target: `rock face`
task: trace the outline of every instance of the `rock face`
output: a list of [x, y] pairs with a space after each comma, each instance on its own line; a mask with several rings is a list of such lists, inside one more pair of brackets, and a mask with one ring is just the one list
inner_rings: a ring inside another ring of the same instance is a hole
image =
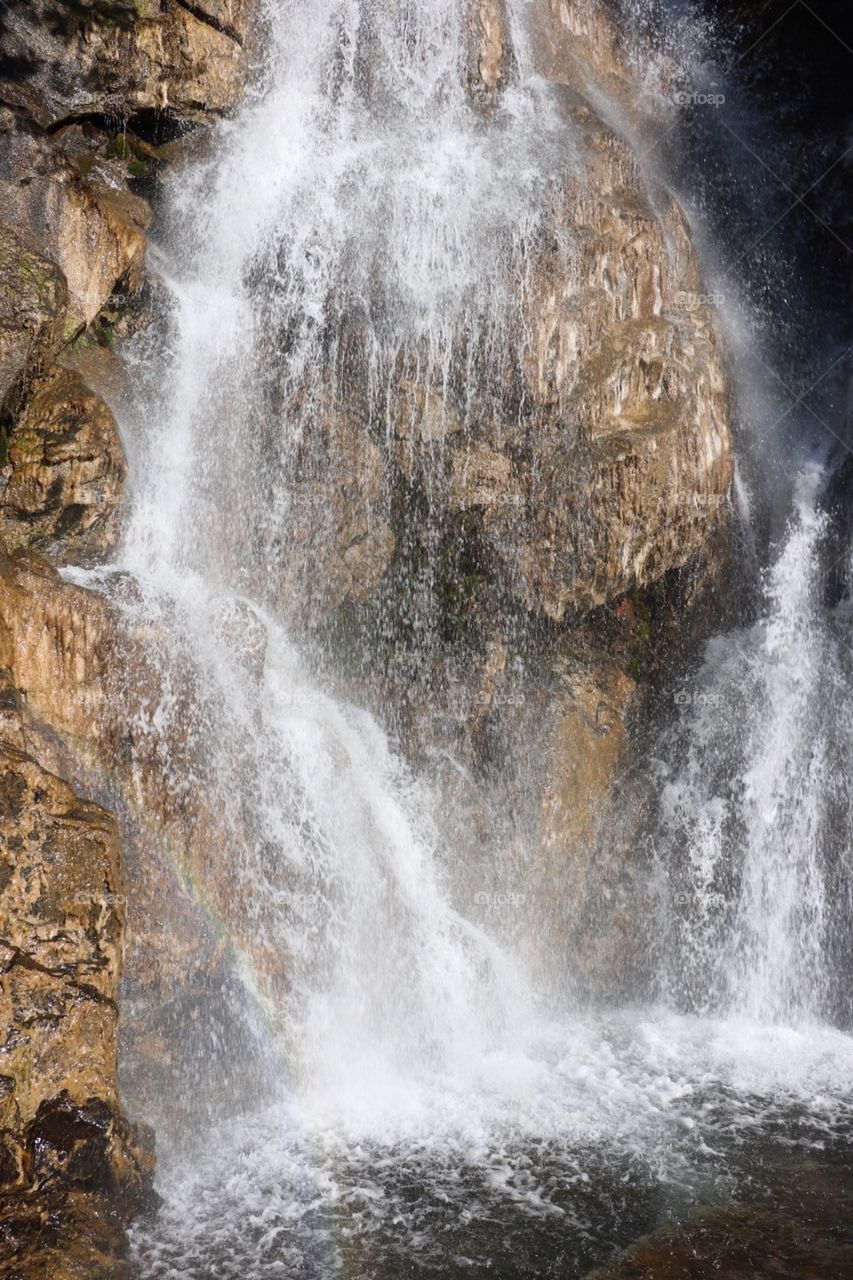
[[0, 194], [3, 204], [3, 220], [38, 254], [53, 261], [65, 278], [69, 293], [65, 324], [66, 336], [94, 320], [120, 280], [131, 293], [140, 285], [147, 230], [152, 215], [146, 201], [131, 192], [126, 181], [126, 164], [108, 153], [112, 139], [90, 126], [71, 125], [50, 136], [12, 110], [0, 108]]
[[0, 415], [6, 419], [23, 402], [33, 377], [53, 356], [61, 344], [67, 303], [67, 287], [60, 269], [52, 262], [29, 249], [9, 227], [0, 224]]
[[[46, 770], [23, 749], [24, 733], [14, 691], [7, 681], [3, 693], [3, 719], [0, 746], [0, 980], [3, 1038], [0, 1048], [0, 1193], [0, 1262], [23, 1256], [42, 1232], [45, 1213], [71, 1213], [81, 1226], [105, 1211], [119, 1222], [151, 1203], [152, 1156], [149, 1139], [126, 1121], [117, 1096], [116, 1050], [118, 985], [121, 973], [124, 908], [117, 825], [113, 815], [79, 797], [68, 784]], [[50, 1275], [70, 1241], [57, 1239], [55, 1249], [45, 1248], [37, 1268], [35, 1258], [23, 1261], [21, 1275]]]
[[39, 384], [15, 424], [8, 443], [5, 486], [0, 492], [0, 535], [9, 551], [27, 547], [54, 552], [54, 558], [63, 561], [106, 556], [115, 546], [120, 498], [126, 470], [123, 450], [112, 413], [75, 372], [56, 367]]
[[5, 74], [0, 80], [1, 100], [25, 109], [42, 127], [51, 127], [64, 120], [94, 115], [126, 118], [142, 111], [172, 110], [182, 119], [203, 119], [208, 113], [225, 111], [235, 104], [243, 88], [245, 70], [242, 47], [250, 5], [244, 0], [204, 0], [189, 6], [174, 0], [95, 0], [72, 6], [52, 0], [13, 0], [4, 7], [4, 40], [8, 51]]
[[[124, 1276], [125, 1223], [152, 1203], [152, 1138], [128, 1121], [119, 1102], [117, 1076], [118, 995], [124, 960], [127, 886], [115, 817], [81, 796], [80, 779], [110, 792], [115, 753], [127, 748], [127, 728], [105, 713], [120, 704], [125, 635], [105, 602], [60, 582], [52, 564], [104, 559], [115, 547], [126, 464], [114, 415], [86, 381], [92, 369], [98, 385], [109, 387], [111, 335], [134, 328], [152, 211], [138, 189], [161, 161], [145, 136], [184, 128], [233, 107], [243, 86], [249, 5], [245, 0], [201, 0], [190, 6], [168, 0], [85, 0], [78, 4], [11, 1], [0, 10], [0, 591], [0, 648], [4, 649], [0, 699], [0, 1272], [26, 1280]], [[223, 987], [211, 945], [203, 955], [211, 1005]], [[154, 882], [149, 872], [131, 877], [136, 913], [152, 908], [141, 886]], [[163, 928], [177, 937], [181, 898], [158, 881], [164, 899], [176, 904]], [[205, 931], [196, 919], [183, 933], [202, 940]], [[157, 972], [156, 946], [147, 956], [151, 974]]]
[[[567, 194], [559, 215], [562, 226], [573, 231], [578, 253], [571, 276], [543, 248], [526, 326], [531, 342], [524, 372], [526, 399], [534, 407], [520, 439], [502, 441], [494, 428], [480, 467], [454, 457], [455, 474], [472, 478], [455, 490], [459, 506], [476, 510], [486, 545], [492, 547], [524, 603], [559, 621], [569, 609], [595, 608], [682, 565], [705, 545], [724, 504], [732, 474], [725, 379], [707, 308], [700, 304], [700, 274], [681, 211], [670, 197], [658, 200], [638, 176], [628, 149], [581, 104], [571, 104], [572, 115], [584, 129], [588, 151], [585, 175]], [[478, 477], [484, 465], [492, 478], [484, 491]]]
[[[732, 471], [728, 394], [723, 355], [685, 216], [672, 196], [639, 168], [634, 150], [593, 105], [592, 81], [628, 85], [617, 34], [587, 6], [537, 6], [534, 21], [538, 61], [553, 83], [553, 103], [577, 152], [577, 164], [553, 180], [538, 224], [523, 246], [505, 257], [499, 361], [466, 348], [466, 332], [454, 333], [441, 360], [410, 352], [399, 357], [379, 395], [372, 395], [363, 318], [343, 316], [328, 341], [341, 344], [344, 385], [329, 389], [315, 419], [307, 423], [295, 483], [296, 499], [281, 542], [289, 547], [282, 591], [304, 617], [305, 592], [291, 586], [315, 578], [318, 561], [332, 587], [314, 609], [331, 614], [343, 603], [369, 604], [380, 615], [395, 609], [417, 562], [427, 558], [439, 593], [450, 587], [460, 561], [474, 563], [497, 610], [535, 613], [557, 624], [654, 583], [699, 556], [725, 519]], [[493, 109], [509, 80], [513, 56], [500, 4], [470, 6], [471, 53], [468, 81], [476, 104]], [[340, 567], [352, 555], [353, 513], [357, 508], [359, 530], [370, 530], [369, 573], [347, 575]], [[315, 474], [330, 478], [327, 489], [319, 493]]]

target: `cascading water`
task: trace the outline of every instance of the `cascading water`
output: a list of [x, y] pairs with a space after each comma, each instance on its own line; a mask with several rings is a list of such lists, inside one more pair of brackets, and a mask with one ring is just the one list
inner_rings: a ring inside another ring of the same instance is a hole
[[[241, 115], [220, 128], [214, 149], [172, 183], [156, 263], [170, 301], [167, 374], [124, 419], [136, 492], [120, 564], [140, 583], [140, 595], [121, 606], [159, 635], [162, 663], [192, 667], [201, 693], [191, 728], [235, 851], [230, 937], [288, 1066], [274, 1106], [173, 1144], [161, 1133], [161, 1213], [134, 1233], [134, 1251], [145, 1277], [482, 1275], [578, 1275], [667, 1214], [711, 1199], [777, 1156], [768, 1148], [737, 1152], [738, 1126], [800, 1124], [807, 1139], [833, 1147], [846, 1123], [843, 1096], [853, 1058], [849, 1039], [815, 1020], [833, 1013], [825, 960], [843, 913], [829, 899], [831, 776], [844, 742], [832, 741], [826, 667], [843, 677], [842, 605], [829, 620], [819, 599], [821, 546], [826, 530], [817, 469], [802, 474], [788, 538], [767, 575], [762, 616], [748, 630], [713, 640], [668, 753], [655, 848], [674, 892], [661, 906], [672, 948], [662, 981], [669, 1007], [546, 1019], [517, 959], [451, 901], [451, 857], [431, 824], [426, 798], [372, 718], [324, 692], [292, 639], [311, 596], [311, 549], [299, 541], [300, 502], [323, 502], [317, 461], [304, 442], [324, 415], [345, 419], [353, 398], [379, 452], [413, 408], [406, 389], [424, 382], [442, 390], [431, 445], [440, 452], [452, 416], [463, 424], [499, 398], [520, 354], [510, 341], [526, 289], [527, 253], [556, 187], [578, 164], [570, 128], [526, 60], [523, 3], [510, 4], [513, 73], [498, 108], [467, 93], [468, 31], [459, 0], [400, 5], [364, 0], [293, 0], [268, 6], [264, 73]], [[161, 706], [144, 729], [167, 745], [179, 712]], [[427, 590], [412, 607], [418, 627], [433, 627], [441, 604]], [[133, 366], [142, 388], [148, 352], [143, 338]]]
[[684, 854], [675, 888], [684, 909], [678, 912], [679, 945], [670, 984], [695, 1009], [733, 1009], [753, 1018], [790, 1023], [834, 1014], [829, 957], [831, 933], [846, 928], [846, 902], [831, 900], [830, 883], [850, 873], [844, 848], [838, 848], [833, 812], [846, 745], [838, 740], [838, 726], [849, 722], [849, 651], [841, 630], [846, 620], [827, 613], [823, 597], [822, 558], [829, 517], [817, 504], [826, 473], [816, 464], [800, 476], [790, 528], [776, 560], [765, 576], [765, 615], [748, 631], [718, 638], [710, 645], [703, 669], [681, 697], [689, 705], [677, 756], [682, 762], [664, 788], [662, 831], [670, 855], [680, 848]]

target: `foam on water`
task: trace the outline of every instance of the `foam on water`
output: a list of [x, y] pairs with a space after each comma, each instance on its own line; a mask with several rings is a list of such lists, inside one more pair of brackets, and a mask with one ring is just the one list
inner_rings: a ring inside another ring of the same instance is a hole
[[[472, 1078], [435, 1076], [400, 1093], [381, 1075], [348, 1096], [307, 1093], [199, 1138], [195, 1151], [164, 1156], [160, 1185], [167, 1201], [155, 1229], [135, 1232], [135, 1252], [150, 1276], [202, 1277], [213, 1260], [219, 1276], [370, 1276], [399, 1274], [400, 1258], [430, 1274], [457, 1275], [496, 1264], [502, 1230], [518, 1232], [516, 1274], [535, 1274], [536, 1249], [553, 1249], [552, 1230], [568, 1253], [558, 1275], [582, 1275], [586, 1248], [607, 1252], [607, 1220], [627, 1216], [630, 1199], [706, 1203], [722, 1196], [738, 1173], [738, 1154], [775, 1129], [794, 1136], [799, 1149], [820, 1153], [850, 1134], [851, 1106], [847, 1091], [853, 1064], [851, 1040], [829, 1027], [765, 1028], [745, 1019], [713, 1020], [650, 1010], [533, 1029], [510, 1050], [482, 1057]], [[447, 1221], [459, 1221], [465, 1257], [448, 1255]], [[620, 1238], [614, 1220], [610, 1239]]]

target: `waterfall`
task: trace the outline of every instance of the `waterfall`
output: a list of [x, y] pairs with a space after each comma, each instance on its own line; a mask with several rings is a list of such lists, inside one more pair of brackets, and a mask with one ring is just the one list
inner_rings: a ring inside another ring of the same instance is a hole
[[[576, 1230], [572, 1276], [598, 1260], [588, 1222], [646, 1229], [658, 1188], [679, 1179], [700, 1204], [708, 1185], [706, 1153], [746, 1124], [784, 1122], [793, 1107], [816, 1144], [839, 1129], [851, 1042], [830, 1024], [834, 996], [826, 974], [843, 916], [830, 887], [840, 799], [830, 793], [848, 742], [837, 726], [849, 702], [842, 605], [828, 618], [820, 594], [825, 533], [821, 467], [803, 467], [786, 536], [765, 576], [760, 616], [749, 626], [713, 639], [700, 669], [682, 688], [682, 717], [656, 752], [662, 787], [654, 846], [668, 886], [662, 907], [664, 1003], [639, 1010], [577, 1010], [559, 1022], [545, 1015], [517, 957], [453, 899], [453, 856], [433, 824], [425, 787], [400, 760], [376, 720], [328, 688], [306, 635], [320, 569], [300, 531], [304, 502], [333, 525], [323, 474], [336, 462], [315, 445], [325, 419], [344, 424], [354, 403], [377, 457], [416, 423], [411, 387], [440, 387], [429, 444], [440, 452], [447, 436], [499, 401], [519, 354], [510, 348], [528, 285], [528, 250], [565, 175], [579, 169], [570, 126], [527, 59], [521, 0], [510, 5], [511, 56], [500, 102], [471, 99], [467, 26], [460, 0], [270, 0], [265, 9], [264, 61], [241, 113], [218, 128], [213, 146], [170, 179], [154, 262], [167, 300], [161, 332], [139, 338], [129, 357], [140, 391], [122, 423], [131, 461], [132, 513], [118, 563], [139, 582], [139, 596], [121, 606], [155, 633], [162, 666], [192, 670], [199, 697], [187, 724], [183, 705], [157, 707], [146, 733], [192, 737], [225, 848], [233, 841], [225, 932], [287, 1064], [273, 1105], [195, 1140], [163, 1135], [160, 1219], [137, 1228], [133, 1245], [145, 1276], [337, 1276], [404, 1275], [410, 1248], [440, 1274], [448, 1257], [461, 1274], [469, 1244], [440, 1218], [517, 1213], [555, 1259], [560, 1231]], [[427, 590], [411, 606], [420, 635], [436, 624], [441, 602]], [[365, 546], [387, 535], [374, 526], [361, 531]]]
[[849, 874], [849, 855], [837, 843], [836, 795], [846, 753], [849, 712], [849, 659], [842, 617], [828, 614], [823, 597], [823, 559], [829, 515], [817, 505], [826, 474], [816, 462], [800, 474], [790, 525], [764, 580], [762, 617], [745, 631], [715, 637], [702, 666], [676, 696], [684, 708], [663, 792], [658, 851], [672, 868], [678, 950], [668, 983], [693, 1008], [733, 1010], [758, 1019], [787, 1022], [833, 1015], [831, 970], [832, 934], [847, 927], [846, 902], [832, 900], [831, 883]]
[[[144, 334], [130, 360], [145, 391], [124, 423], [136, 489], [120, 562], [139, 584], [142, 599], [121, 605], [156, 634], [162, 669], [195, 671], [196, 706], [161, 706], [145, 733], [154, 737], [168, 774], [171, 739], [190, 733], [202, 762], [193, 784], [210, 791], [222, 844], [234, 848], [234, 866], [220, 866], [217, 904], [231, 897], [226, 925], [251, 989], [288, 1052], [288, 1070], [310, 1087], [366, 1098], [379, 1075], [389, 1096], [426, 1071], [465, 1077], [520, 1027], [532, 1000], [515, 960], [453, 907], [448, 890], [448, 860], [419, 790], [371, 717], [321, 690], [282, 619], [299, 628], [301, 574], [312, 575], [311, 553], [297, 539], [301, 500], [323, 500], [313, 485], [324, 416], [346, 414], [364, 373], [363, 427], [384, 443], [400, 413], [400, 369], [445, 388], [436, 428], [440, 438], [450, 397], [464, 418], [507, 365], [509, 316], [523, 294], [524, 248], [546, 210], [553, 174], [575, 164], [571, 141], [539, 82], [524, 70], [522, 31], [515, 36], [515, 70], [498, 112], [484, 114], [465, 89], [468, 29], [456, 0], [396, 6], [294, 0], [268, 6], [264, 72], [238, 119], [220, 128], [215, 151], [173, 177], [153, 258], [168, 298], [166, 377]], [[459, 359], [466, 370], [459, 404]]]

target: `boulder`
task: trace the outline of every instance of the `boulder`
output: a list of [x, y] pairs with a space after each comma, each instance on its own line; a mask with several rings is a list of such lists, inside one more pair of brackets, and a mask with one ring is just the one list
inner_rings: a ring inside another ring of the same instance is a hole
[[707, 1208], [685, 1222], [666, 1226], [634, 1243], [610, 1264], [589, 1274], [588, 1280], [714, 1280], [721, 1275], [733, 1280], [796, 1280], [807, 1275], [810, 1280], [834, 1280], [853, 1273], [853, 1246], [837, 1239], [834, 1229], [816, 1230], [813, 1223], [778, 1213], [761, 1206]]
[[[526, 243], [506, 249], [496, 335], [480, 335], [477, 350], [468, 350], [464, 310], [440, 357], [413, 341], [397, 358], [378, 395], [371, 391], [369, 331], [357, 309], [342, 315], [338, 342], [346, 384], [328, 387], [304, 427], [296, 503], [284, 520], [282, 573], [298, 624], [345, 604], [365, 604], [383, 618], [396, 609], [416, 566], [428, 561], [437, 594], [447, 589], [448, 568], [464, 558], [477, 565], [493, 605], [560, 623], [649, 586], [701, 555], [726, 518], [733, 470], [724, 352], [685, 216], [675, 199], [640, 169], [633, 147], [611, 127], [587, 97], [576, 45], [574, 62], [565, 55], [550, 99], [576, 157], [558, 167]], [[345, 569], [349, 521], [336, 513], [342, 501], [374, 539], [373, 571], [354, 579]], [[472, 10], [473, 29], [484, 35], [493, 6]], [[311, 611], [296, 586], [307, 578], [313, 585]], [[563, 19], [540, 7], [538, 20], [550, 26]], [[490, 93], [501, 93], [503, 81], [495, 77]]]
[[121, 280], [130, 293], [141, 285], [146, 236], [152, 213], [146, 201], [131, 192], [126, 181], [126, 164], [105, 154], [111, 139], [93, 126], [72, 125], [49, 136], [5, 107], [0, 111], [0, 195], [4, 221], [30, 250], [56, 265], [63, 275], [69, 291], [64, 330], [68, 336], [94, 320]]

